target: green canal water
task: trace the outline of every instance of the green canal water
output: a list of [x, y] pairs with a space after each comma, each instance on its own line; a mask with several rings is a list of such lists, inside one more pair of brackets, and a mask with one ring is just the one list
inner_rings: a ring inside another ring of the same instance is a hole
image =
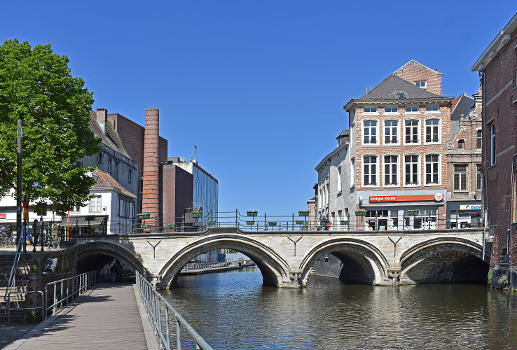
[[175, 288], [162, 293], [170, 302], [194, 327], [214, 349], [439, 349], [455, 350], [476, 349], [498, 350], [517, 348], [517, 296], [475, 285], [444, 284], [395, 287], [378, 287], [363, 285], [345, 285], [334, 279], [311, 276], [306, 289], [285, 289], [262, 286], [262, 276], [257, 268], [248, 268], [248, 270], [180, 277]]

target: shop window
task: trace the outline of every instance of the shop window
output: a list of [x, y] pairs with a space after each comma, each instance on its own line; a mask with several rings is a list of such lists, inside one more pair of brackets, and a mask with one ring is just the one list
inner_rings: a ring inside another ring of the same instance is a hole
[[364, 156], [363, 159], [363, 185], [366, 186], [376, 186], [377, 184], [377, 156]]
[[386, 155], [388, 156], [384, 156], [384, 185], [398, 185], [398, 156], [396, 155]]
[[428, 119], [425, 121], [426, 125], [426, 143], [435, 143], [440, 142], [439, 135], [439, 128], [440, 120], [438, 119]]
[[410, 119], [412, 120], [405, 120], [405, 143], [408, 144], [418, 144], [419, 142], [419, 121], [414, 119]]
[[398, 142], [398, 121], [396, 120], [388, 120], [384, 122], [385, 126], [384, 131], [385, 141], [384, 139], [385, 144], [397, 144]]
[[466, 191], [467, 189], [467, 165], [460, 165], [456, 164], [455, 166], [454, 164], [454, 191]]
[[418, 172], [419, 164], [419, 156], [417, 155], [406, 155], [405, 158], [405, 185], [418, 185], [419, 183], [418, 179], [419, 177], [419, 170]]
[[425, 156], [426, 168], [426, 184], [439, 184], [439, 155], [435, 154], [431, 154], [433, 155], [427, 155]]

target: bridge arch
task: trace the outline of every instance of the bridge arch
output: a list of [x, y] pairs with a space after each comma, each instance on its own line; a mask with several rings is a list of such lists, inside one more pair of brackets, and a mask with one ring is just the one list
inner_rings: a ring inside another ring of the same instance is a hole
[[159, 273], [161, 280], [161, 287], [169, 288], [172, 283], [185, 264], [186, 264], [194, 258], [199, 255], [213, 249], [224, 248], [232, 249], [240, 252], [251, 258], [255, 263], [262, 273], [264, 285], [281, 286], [289, 283], [289, 265], [283, 258], [272, 249], [266, 245], [260, 242], [245, 236], [236, 234], [217, 234], [204, 237], [188, 245], [173, 255], [165, 264]]
[[424, 241], [415, 245], [403, 252], [400, 258], [400, 284], [450, 282], [471, 282], [478, 281], [482, 282], [488, 271], [488, 265], [489, 257], [487, 252], [483, 261], [483, 250], [482, 245], [470, 240], [458, 237], [441, 237]]
[[131, 266], [143, 276], [150, 278], [153, 275], [147, 270], [139, 259], [136, 253], [127, 248], [122, 245], [107, 241], [90, 241], [88, 242], [81, 242], [73, 247], [77, 253], [77, 261], [79, 265], [81, 260], [91, 257], [105, 256], [123, 261], [127, 263]]
[[308, 275], [317, 257], [323, 254], [332, 254], [339, 258], [344, 264], [353, 264], [355, 268], [360, 270], [359, 274], [363, 274], [367, 282], [376, 285], [387, 284], [387, 272], [389, 267], [389, 263], [382, 251], [372, 244], [366, 241], [352, 238], [336, 238], [329, 239], [313, 247], [305, 256], [299, 266], [300, 274], [299, 280], [301, 285], [306, 286]]

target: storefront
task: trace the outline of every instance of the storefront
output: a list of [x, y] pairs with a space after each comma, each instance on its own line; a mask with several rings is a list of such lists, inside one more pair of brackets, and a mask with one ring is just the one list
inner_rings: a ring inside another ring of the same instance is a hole
[[381, 230], [432, 230], [445, 227], [444, 193], [440, 190], [435, 192], [423, 194], [399, 194], [399, 193], [383, 195], [374, 194], [366, 192], [361, 194], [360, 208], [363, 212], [363, 216], [358, 218], [358, 225], [361, 229], [373, 231]]
[[447, 204], [447, 228], [461, 228], [482, 227], [482, 205], [480, 201], [449, 201]]

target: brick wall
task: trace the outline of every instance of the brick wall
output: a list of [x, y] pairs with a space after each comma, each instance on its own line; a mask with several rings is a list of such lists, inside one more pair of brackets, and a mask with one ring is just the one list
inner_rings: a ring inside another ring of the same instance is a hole
[[[356, 190], [392, 190], [409, 189], [413, 190], [424, 189], [447, 189], [447, 170], [444, 165], [445, 159], [445, 140], [449, 139], [450, 106], [441, 106], [439, 112], [434, 112], [426, 113], [425, 106], [419, 106], [419, 113], [405, 113], [404, 106], [398, 106], [400, 113], [394, 114], [385, 114], [383, 106], [377, 106], [378, 114], [365, 114], [363, 108], [359, 106], [356, 110], [356, 136], [355, 140], [356, 144], [356, 158], [355, 162], [356, 166], [355, 172], [356, 176]], [[419, 173], [420, 186], [404, 186], [404, 155], [415, 154], [420, 155], [420, 162]], [[425, 154], [440, 154], [441, 170], [441, 183], [438, 185], [425, 185]], [[378, 161], [379, 187], [363, 186], [363, 155], [378, 155]], [[398, 155], [399, 159], [399, 186], [383, 186], [384, 165], [383, 167], [384, 155]], [[420, 145], [404, 145], [404, 120], [415, 119], [419, 120], [420, 128]], [[430, 118], [437, 118], [441, 120], [441, 132], [440, 143], [436, 144], [425, 144], [425, 120]], [[363, 136], [363, 130], [362, 126], [364, 120], [377, 120], [377, 134], [380, 144], [371, 146], [362, 144]], [[384, 120], [399, 120], [399, 145], [394, 145], [384, 144]]]
[[407, 81], [414, 83], [417, 81], [421, 81], [423, 80], [427, 82], [427, 91], [438, 95], [442, 95], [442, 74], [437, 71], [424, 66], [417, 62], [412, 60], [405, 65], [398, 69], [394, 74]]
[[[487, 180], [486, 203], [489, 218], [490, 232], [494, 235], [492, 248], [491, 267], [498, 265], [503, 257], [503, 253], [506, 248], [508, 239], [510, 240], [511, 266], [517, 269], [517, 240], [515, 226], [511, 227], [512, 185], [511, 181], [512, 169], [517, 151], [517, 105], [511, 102], [516, 100], [517, 92], [516, 71], [517, 61], [515, 48], [517, 44], [517, 32], [513, 32], [509, 42], [487, 66], [485, 70], [485, 77], [486, 115], [483, 115], [484, 129], [484, 138], [485, 146], [483, 156], [483, 162], [487, 168]], [[496, 164], [491, 167], [489, 157], [491, 153], [489, 134], [489, 126], [491, 122], [495, 126], [496, 138], [495, 150], [496, 156]], [[513, 197], [513, 206], [515, 209], [515, 197]]]
[[143, 173], [142, 212], [146, 213], [150, 213], [152, 218], [161, 218], [160, 205], [159, 201], [160, 197], [159, 172], [160, 174], [159, 159], [159, 113], [158, 109], [146, 109], [144, 140], [143, 161]]

